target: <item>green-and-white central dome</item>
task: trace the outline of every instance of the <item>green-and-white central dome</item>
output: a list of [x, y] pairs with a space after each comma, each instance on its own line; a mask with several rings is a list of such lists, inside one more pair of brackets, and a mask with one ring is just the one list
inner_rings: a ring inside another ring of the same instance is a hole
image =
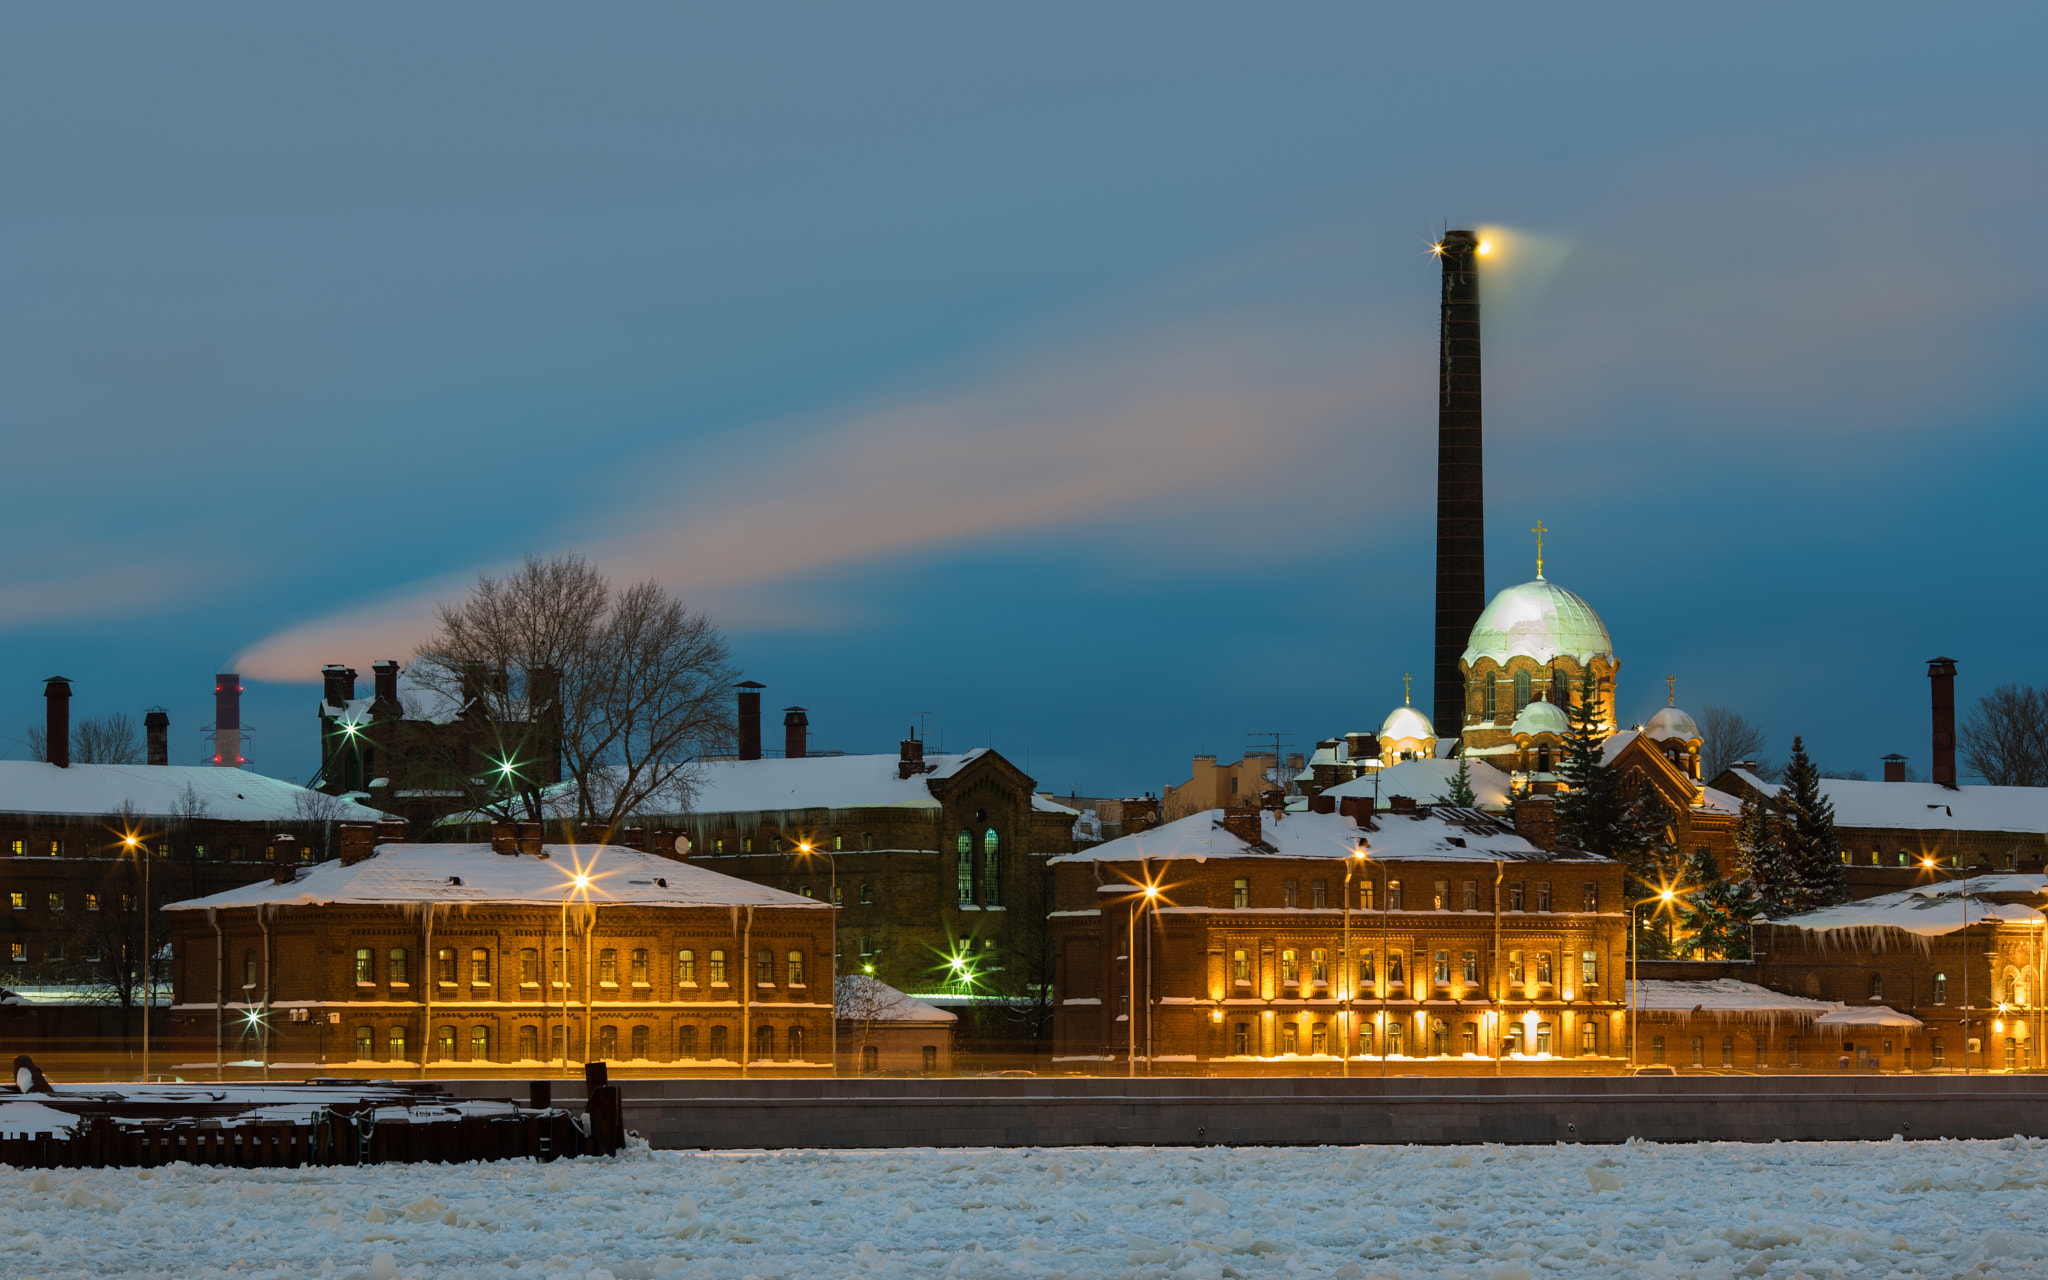
[[1561, 655], [1585, 665], [1595, 657], [1614, 658], [1613, 646], [1602, 620], [1581, 597], [1540, 577], [1500, 592], [1490, 601], [1474, 626], [1462, 660], [1468, 665], [1486, 657], [1504, 665], [1511, 656], [1527, 656], [1542, 665]]

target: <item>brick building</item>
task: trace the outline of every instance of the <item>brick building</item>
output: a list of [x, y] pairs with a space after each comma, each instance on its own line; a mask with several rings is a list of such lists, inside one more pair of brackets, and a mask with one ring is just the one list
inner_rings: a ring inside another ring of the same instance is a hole
[[829, 1073], [834, 1009], [830, 968], [834, 912], [828, 904], [741, 881], [680, 861], [613, 846], [543, 845], [536, 827], [517, 839], [505, 829], [488, 844], [373, 844], [372, 829], [350, 825], [340, 858], [308, 868], [284, 859], [265, 883], [169, 905], [175, 996], [172, 1012], [173, 1061], [185, 1067], [472, 1073], [504, 1066], [608, 1060], [632, 1065]]
[[1221, 806], [1257, 802], [1264, 792], [1290, 790], [1287, 779], [1304, 768], [1300, 755], [1290, 756], [1284, 770], [1276, 754], [1269, 751], [1248, 751], [1236, 762], [1220, 765], [1215, 754], [1198, 754], [1192, 758], [1190, 778], [1184, 783], [1165, 787], [1161, 799], [1161, 815], [1166, 822]]
[[1535, 846], [1497, 818], [1473, 810], [1420, 806], [1373, 816], [1355, 802], [1343, 812], [1282, 813], [1243, 806], [1205, 812], [1056, 860], [1053, 924], [1059, 995], [1055, 1057], [1070, 1069], [1109, 1069], [1134, 1060], [1158, 1071], [1235, 1072], [1338, 1068], [1345, 1054], [1370, 1061], [1427, 1059], [1471, 1068], [1585, 1057], [1612, 1060], [1623, 1039], [1627, 922], [1620, 865], [1604, 858]]

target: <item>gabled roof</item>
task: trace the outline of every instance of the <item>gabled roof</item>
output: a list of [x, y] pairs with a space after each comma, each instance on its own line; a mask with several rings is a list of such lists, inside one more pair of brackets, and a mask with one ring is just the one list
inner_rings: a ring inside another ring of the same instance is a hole
[[1895, 929], [1923, 937], [1941, 936], [1988, 922], [2037, 925], [2045, 919], [2042, 911], [2030, 905], [2000, 901], [1990, 895], [2040, 895], [2048, 885], [2048, 875], [2003, 873], [1909, 889], [1775, 920], [1761, 922], [1824, 933], [1855, 930]]
[[1412, 814], [1380, 813], [1372, 830], [1362, 830], [1349, 815], [1292, 812], [1281, 818], [1270, 811], [1262, 814], [1262, 847], [1251, 845], [1223, 826], [1224, 810], [1208, 810], [1060, 858], [1054, 862], [1122, 862], [1222, 858], [1322, 858], [1341, 860], [1351, 855], [1363, 835], [1372, 858], [1382, 861], [1568, 861], [1605, 863], [1609, 860], [1572, 850], [1546, 851], [1518, 834], [1507, 823], [1477, 810], [1437, 806]]
[[[920, 1000], [866, 975], [840, 975], [836, 982], [838, 1018], [865, 1020], [871, 1013], [875, 1021], [889, 1023], [954, 1023], [958, 1015]], [[872, 1011], [864, 1006], [863, 986], [872, 994]]]
[[243, 769], [207, 766], [74, 764], [66, 768], [34, 761], [0, 761], [0, 812], [45, 815], [109, 816], [126, 805], [139, 817], [166, 819], [188, 816], [189, 801], [204, 804], [204, 819], [285, 823], [310, 817], [300, 806], [319, 806], [319, 817], [350, 821], [374, 821], [386, 815], [367, 807]]
[[[1818, 787], [1834, 808], [1836, 827], [1891, 828], [1906, 831], [1998, 831], [2048, 834], [2048, 788], [1968, 785], [1952, 789], [1931, 783], [1820, 779]], [[1764, 796], [1777, 796], [1782, 787], [1745, 770], [1735, 769], [1726, 774]]]
[[1629, 983], [1625, 996], [1642, 1012], [1689, 1012], [1696, 1009], [1709, 1015], [1752, 1014], [1818, 1017], [1842, 1007], [1836, 1003], [1781, 993], [1753, 983], [1726, 978], [1707, 980], [1681, 980], [1647, 979]]
[[693, 865], [618, 846], [543, 846], [548, 857], [495, 853], [489, 844], [394, 844], [379, 845], [371, 858], [346, 866], [336, 859], [301, 870], [292, 884], [264, 882], [165, 906], [165, 911], [336, 904], [418, 907], [428, 903], [469, 906], [502, 903], [555, 906], [564, 901], [579, 867], [590, 875], [589, 900], [599, 905], [688, 906], [761, 906], [833, 910], [829, 903], [769, 888]]
[[[1433, 758], [1404, 761], [1326, 789], [1322, 794], [1343, 798], [1378, 796], [1381, 807], [1389, 806], [1394, 795], [1405, 795], [1427, 805], [1448, 794], [1458, 770], [1459, 760]], [[1485, 809], [1506, 809], [1510, 803], [1511, 780], [1505, 772], [1483, 760], [1468, 758], [1468, 776], [1479, 807]]]

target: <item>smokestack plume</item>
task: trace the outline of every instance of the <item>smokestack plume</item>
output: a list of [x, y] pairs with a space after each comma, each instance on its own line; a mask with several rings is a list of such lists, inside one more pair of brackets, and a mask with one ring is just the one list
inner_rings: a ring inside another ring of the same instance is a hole
[[785, 758], [804, 758], [807, 754], [807, 718], [806, 709], [801, 707], [791, 707], [786, 709], [784, 724], [785, 730]]
[[237, 673], [222, 673], [216, 676], [215, 696], [216, 706], [214, 733], [214, 765], [229, 768], [240, 767], [245, 762], [241, 753], [241, 730], [239, 714], [239, 702], [242, 689]]
[[1439, 444], [1433, 720], [1437, 733], [1446, 738], [1461, 736], [1465, 720], [1465, 697], [1457, 665], [1485, 603], [1480, 312], [1477, 269], [1478, 235], [1468, 229], [1446, 232], [1439, 249], [1442, 273], [1440, 327]]
[[1957, 789], [1954, 717], [1956, 663], [1952, 658], [1940, 657], [1929, 660], [1928, 674], [1931, 684], [1932, 736], [1931, 781], [1952, 790]]
[[144, 722], [146, 737], [146, 761], [149, 766], [168, 766], [168, 730], [169, 718], [166, 710], [159, 705], [146, 711]]
[[69, 703], [71, 695], [71, 682], [65, 677], [51, 677], [46, 680], [46, 760], [59, 768], [68, 768], [71, 762], [69, 736]]
[[761, 733], [761, 691], [766, 685], [750, 680], [737, 685], [737, 714], [738, 758], [742, 760], [759, 760], [762, 756]]

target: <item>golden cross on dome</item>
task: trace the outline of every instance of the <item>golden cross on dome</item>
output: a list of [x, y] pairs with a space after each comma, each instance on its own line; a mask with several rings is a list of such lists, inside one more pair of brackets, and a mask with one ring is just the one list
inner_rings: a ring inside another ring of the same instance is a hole
[[1531, 532], [1535, 534], [1537, 539], [1536, 576], [1538, 580], [1543, 580], [1543, 563], [1544, 565], [1542, 535], [1549, 531], [1539, 518], [1537, 525], [1532, 528]]
[[1667, 682], [1668, 690], [1667, 705], [1671, 706], [1675, 706], [1675, 674], [1667, 674]]
[[1411, 687], [1412, 675], [1404, 673], [1403, 679], [1404, 685], [1404, 705], [1408, 705], [1412, 703], [1411, 694]]

